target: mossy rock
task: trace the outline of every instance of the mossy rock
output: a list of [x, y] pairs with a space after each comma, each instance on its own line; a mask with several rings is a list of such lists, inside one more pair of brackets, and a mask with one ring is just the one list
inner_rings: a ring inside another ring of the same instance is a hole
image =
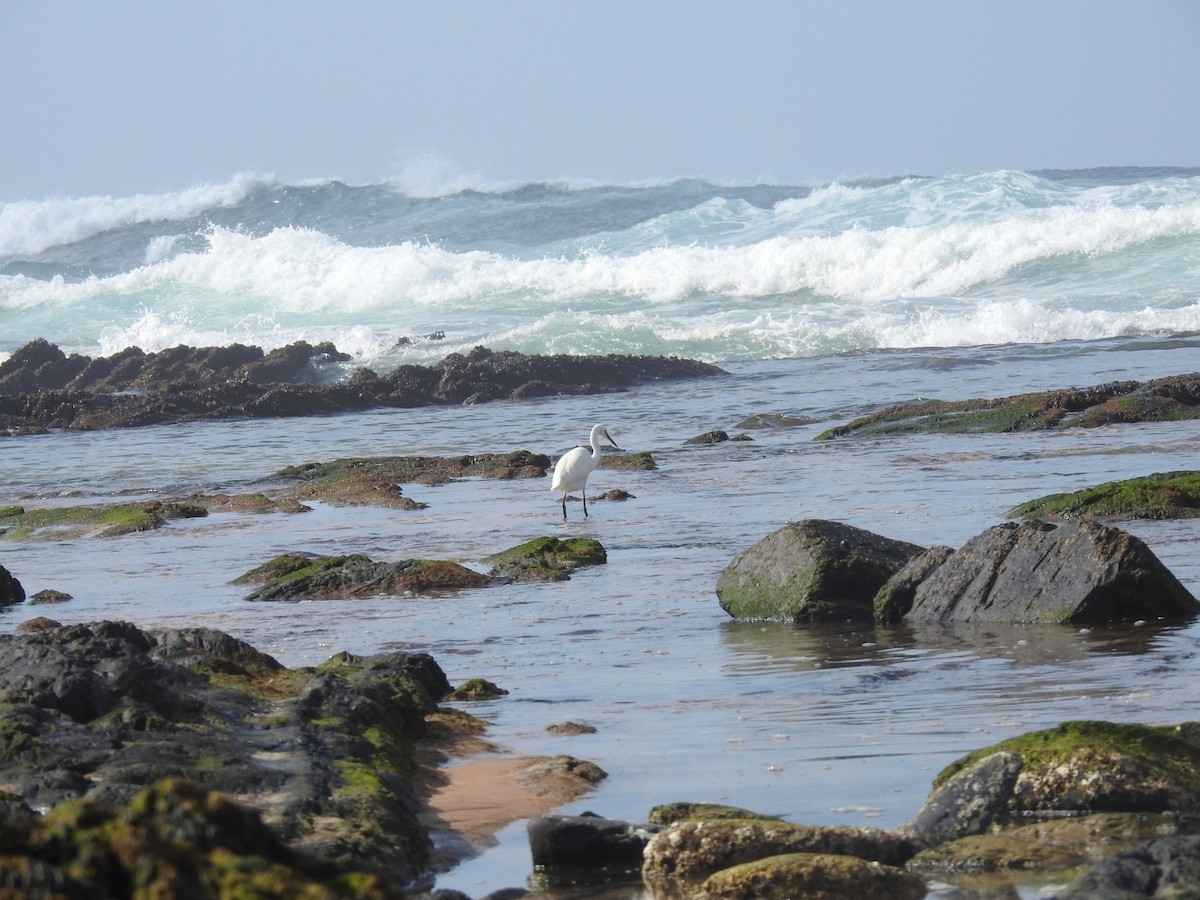
[[956, 873], [988, 873], [1010, 871], [1036, 871], [1044, 874], [1073, 868], [1179, 830], [1189, 824], [1173, 814], [1120, 813], [1100, 813], [1086, 816], [1057, 817], [951, 841], [924, 850], [907, 863], [906, 868], [925, 874], [948, 875]]
[[1010, 518], [1056, 520], [1165, 519], [1200, 517], [1200, 471], [1176, 471], [1105, 483], [1073, 492], [1050, 494], [1021, 504], [1009, 511]]
[[712, 803], [676, 802], [656, 806], [651, 809], [648, 820], [651, 824], [669, 825], [684, 821], [743, 820], [783, 821], [778, 817], [759, 814], [742, 808]]
[[695, 900], [763, 900], [767, 898], [805, 898], [809, 900], [920, 900], [929, 892], [925, 880], [918, 875], [899, 868], [881, 865], [853, 857], [821, 854], [798, 853], [773, 856], [738, 865], [713, 874], [690, 896]]
[[496, 578], [505, 578], [520, 582], [559, 581], [568, 580], [571, 573], [584, 566], [606, 564], [607, 554], [600, 542], [590, 538], [569, 538], [541, 537], [513, 548], [490, 556], [485, 559], [492, 567], [490, 574]]
[[1069, 721], [1052, 728], [1021, 735], [971, 753], [948, 766], [935, 778], [935, 787], [984, 756], [1003, 751], [1019, 754], [1023, 764], [1006, 811], [1013, 814], [1101, 812], [1200, 812], [1200, 744], [1195, 741], [1196, 729], [1188, 725], [1165, 727], [1095, 721]]
[[418, 509], [426, 506], [403, 496], [400, 485], [408, 483], [439, 484], [470, 477], [503, 479], [544, 477], [550, 466], [550, 457], [525, 450], [507, 453], [466, 455], [458, 457], [386, 457], [346, 458], [323, 463], [311, 462], [277, 471], [273, 477], [297, 482], [290, 492], [294, 497], [348, 505], [381, 505], [394, 508]]
[[86, 536], [111, 537], [157, 529], [173, 519], [204, 517], [208, 514], [202, 504], [181, 500], [154, 500], [144, 502], [103, 506], [68, 506], [38, 509], [29, 509], [19, 506], [8, 507], [0, 511], [0, 534], [9, 539], [31, 539], [38, 540], [65, 539]]
[[879, 436], [924, 433], [990, 433], [1017, 432], [1069, 427], [1093, 427], [1115, 423], [1188, 420], [1200, 417], [1200, 374], [1189, 374], [1142, 382], [1132, 381], [1114, 382], [1081, 389], [1075, 388], [1023, 394], [1003, 398], [948, 401], [925, 399], [891, 406], [818, 434], [816, 441], [848, 436]]
[[9, 816], [0, 825], [6, 849], [0, 872], [10, 896], [99, 897], [103, 896], [168, 897], [201, 896], [221, 897], [400, 898], [403, 892], [378, 876], [354, 871], [336, 872], [320, 860], [285, 845], [255, 811], [185, 779], [171, 778], [157, 783], [139, 793], [125, 807], [112, 807], [86, 798], [60, 805], [42, 816], [29, 816], [18, 822]]
[[656, 461], [651, 452], [641, 452], [604, 454], [600, 459], [599, 468], [608, 470], [625, 471], [652, 471], [657, 469]]
[[447, 699], [458, 701], [477, 701], [494, 699], [508, 695], [509, 691], [484, 678], [472, 678], [464, 682], [448, 695]]
[[653, 881], [695, 881], [732, 866], [780, 854], [809, 853], [844, 855], [900, 867], [917, 852], [917, 845], [907, 836], [872, 828], [802, 825], [768, 819], [709, 818], [676, 822], [653, 836], [644, 853], [643, 877]]
[[259, 584], [245, 599], [267, 601], [313, 599], [325, 600], [384, 595], [435, 594], [490, 585], [493, 579], [453, 562], [437, 560], [406, 560], [395, 563], [376, 562], [361, 553], [344, 556], [308, 556], [301, 554], [284, 554], [238, 577], [233, 584]]

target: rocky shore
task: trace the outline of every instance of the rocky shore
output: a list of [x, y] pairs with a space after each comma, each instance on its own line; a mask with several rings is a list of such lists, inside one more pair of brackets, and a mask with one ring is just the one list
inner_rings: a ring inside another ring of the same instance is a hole
[[[659, 900], [682, 898], [920, 898], [951, 884], [965, 896], [1012, 896], [1014, 873], [1034, 873], [1058, 898], [1188, 896], [1200, 890], [1200, 725], [1187, 721], [1157, 727], [1076, 720], [983, 747], [944, 768], [908, 824], [893, 830], [805, 825], [753, 811], [664, 797], [639, 821], [551, 814], [607, 776], [595, 764], [568, 756], [517, 760], [491, 752], [483, 722], [463, 709], [475, 698], [503, 702], [505, 689], [478, 678], [452, 686], [435, 659], [425, 653], [335, 654], [318, 666], [291, 669], [222, 631], [194, 628], [152, 630], [113, 620], [66, 626], [39, 616], [0, 639], [0, 895], [77, 897], [180, 896], [424, 897], [463, 900], [464, 894], [432, 890], [434, 875], [484, 848], [509, 822], [527, 820], [533, 878], [493, 897], [624, 887]], [[735, 619], [785, 622], [1027, 623], [1046, 628], [1193, 621], [1200, 604], [1143, 542], [1116, 525], [1122, 518], [1196, 515], [1196, 473], [1176, 472], [1029, 502], [960, 547], [918, 546], [836, 522], [804, 518], [777, 530], [733, 558], [714, 586], [718, 602]], [[149, 424], [157, 415], [208, 416], [192, 404], [204, 393], [305, 396], [307, 413], [329, 411], [307, 401], [357, 382], [386, 382], [372, 373], [325, 385], [319, 369], [337, 361], [335, 348], [292, 347], [286, 353], [150, 354], [97, 365], [35, 342], [0, 367], [0, 404], [30, 402], [49, 419], [0, 419], [12, 431]], [[544, 478], [553, 461], [525, 450], [441, 459], [401, 457], [312, 461], [263, 475], [261, 491], [81, 507], [0, 508], [0, 537], [31, 542], [51, 535], [126, 540], [141, 532], [227, 508], [284, 516], [305, 513], [308, 502], [415, 509], [401, 485], [473, 478]], [[445, 560], [376, 561], [363, 554], [283, 553], [236, 577], [246, 600], [261, 603], [486, 590], [492, 585], [567, 579], [580, 567], [607, 564], [606, 549], [593, 539], [543, 537], [486, 555], [486, 573]], [[550, 390], [619, 390], [640, 380], [717, 373], [619, 358], [592, 359], [556, 380], [556, 361], [480, 350], [411, 375], [429, 402], [474, 402]], [[0, 606], [70, 601], [47, 590], [28, 597], [16, 573], [0, 567]], [[605, 458], [609, 466], [653, 470], [653, 456], [633, 453]], [[683, 443], [695, 447], [750, 438], [713, 431]], [[405, 390], [365, 394], [398, 406]], [[173, 372], [166, 383], [143, 371]]]
[[322, 415], [379, 408], [408, 408], [433, 405], [472, 404], [496, 400], [618, 392], [648, 381], [724, 375], [718, 367], [686, 359], [637, 356], [532, 356], [477, 347], [467, 355], [451, 354], [434, 366], [403, 365], [382, 376], [365, 367], [348, 371], [341, 367], [351, 358], [330, 344], [297, 343], [266, 353], [260, 348], [240, 345], [212, 348], [178, 347], [150, 354], [133, 347], [112, 356], [95, 359], [75, 354], [68, 356], [55, 345], [40, 338], [21, 347], [0, 365], [0, 435], [34, 433], [52, 429], [92, 430], [219, 419]]

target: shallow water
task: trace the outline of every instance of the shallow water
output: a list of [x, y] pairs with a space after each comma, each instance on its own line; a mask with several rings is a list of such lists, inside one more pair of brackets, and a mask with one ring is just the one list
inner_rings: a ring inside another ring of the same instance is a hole
[[[737, 623], [720, 611], [713, 587], [730, 557], [791, 519], [832, 518], [913, 543], [957, 545], [1002, 520], [1007, 509], [1034, 496], [1152, 472], [1195, 467], [1200, 424], [1184, 422], [1045, 434], [933, 436], [813, 443], [813, 434], [878, 406], [919, 396], [957, 398], [1175, 374], [1199, 368], [1195, 336], [1175, 340], [902, 352], [731, 365], [729, 378], [645, 387], [617, 395], [290, 420], [200, 424], [99, 433], [57, 434], [0, 441], [1, 504], [108, 502], [140, 495], [261, 489], [262, 479], [285, 465], [354, 455], [451, 454], [525, 448], [555, 455], [585, 437], [590, 423], [603, 420], [626, 451], [653, 451], [659, 470], [643, 473], [597, 472], [591, 489], [625, 488], [635, 500], [591, 503], [589, 519], [572, 503], [566, 524], [547, 480], [403, 486], [405, 494], [430, 506], [413, 512], [321, 506], [298, 516], [220, 513], [127, 537], [0, 544], [0, 561], [32, 592], [52, 586], [76, 597], [64, 605], [0, 610], [2, 628], [41, 612], [66, 623], [118, 617], [144, 626], [210, 625], [245, 639], [289, 665], [316, 664], [336, 651], [429, 650], [455, 683], [481, 675], [511, 691], [505, 699], [469, 706], [491, 723], [491, 738], [514, 754], [568, 753], [595, 762], [610, 774], [596, 791], [562, 810], [644, 820], [652, 805], [679, 800], [724, 802], [803, 822], [894, 827], [913, 817], [938, 770], [964, 752], [1072, 717], [1171, 723], [1195, 716], [1199, 627], [918, 629]], [[248, 604], [231, 579], [283, 551], [363, 552], [377, 558], [448, 557], [483, 569], [482, 557], [543, 534], [592, 536], [607, 548], [609, 561], [559, 584], [504, 586], [443, 597], [286, 604]], [[437, 880], [475, 895], [524, 882], [531, 870], [522, 822], [503, 831], [496, 847]], [[1193, 592], [1200, 593], [1196, 521], [1129, 524]], [[752, 432], [753, 441], [684, 448], [686, 438], [762, 411], [812, 417], [812, 425]], [[596, 734], [567, 737], [545, 733], [546, 726], [569, 720], [595, 725]]]

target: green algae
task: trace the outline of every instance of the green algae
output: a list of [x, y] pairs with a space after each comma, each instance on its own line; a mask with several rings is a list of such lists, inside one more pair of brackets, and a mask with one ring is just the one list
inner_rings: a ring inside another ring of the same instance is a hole
[[600, 542], [590, 538], [569, 538], [541, 537], [485, 558], [492, 565], [491, 576], [498, 578], [507, 578], [522, 582], [567, 580], [572, 572], [583, 566], [606, 564], [607, 554]]
[[508, 695], [509, 691], [500, 687], [487, 679], [477, 677], [469, 679], [461, 684], [451, 693], [447, 699], [458, 701], [476, 701], [494, 699]]
[[739, 820], [744, 821], [783, 821], [780, 817], [761, 814], [741, 808], [719, 804], [696, 802], [675, 802], [652, 807], [647, 820], [652, 824], [669, 825], [685, 821]]
[[1022, 503], [1008, 512], [1009, 518], [1059, 520], [1132, 519], [1164, 519], [1200, 517], [1200, 471], [1176, 471], [1135, 478], [1109, 482], [1072, 492], [1050, 494]]
[[1084, 720], [1063, 722], [1056, 727], [1020, 735], [975, 751], [944, 768], [933, 781], [935, 788], [979, 760], [996, 752], [1014, 752], [1022, 758], [1022, 780], [1040, 785], [1012, 801], [1013, 810], [1038, 811], [1049, 794], [1052, 808], [1101, 809], [1131, 811], [1158, 811], [1182, 807], [1190, 809], [1200, 804], [1200, 745], [1194, 739], [1197, 729], [1191, 725], [1167, 727]]

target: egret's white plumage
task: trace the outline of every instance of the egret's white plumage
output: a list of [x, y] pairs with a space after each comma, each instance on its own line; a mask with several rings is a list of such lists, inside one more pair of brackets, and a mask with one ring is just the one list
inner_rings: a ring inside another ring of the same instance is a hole
[[586, 483], [589, 476], [598, 466], [602, 453], [600, 442], [602, 437], [612, 445], [613, 449], [620, 450], [604, 425], [598, 424], [591, 429], [590, 438], [591, 453], [584, 447], [576, 447], [563, 455], [556, 463], [553, 476], [551, 491], [563, 493], [562, 507], [564, 521], [567, 517], [566, 502], [568, 492], [578, 489], [582, 492], [584, 516], [587, 517], [586, 490]]

